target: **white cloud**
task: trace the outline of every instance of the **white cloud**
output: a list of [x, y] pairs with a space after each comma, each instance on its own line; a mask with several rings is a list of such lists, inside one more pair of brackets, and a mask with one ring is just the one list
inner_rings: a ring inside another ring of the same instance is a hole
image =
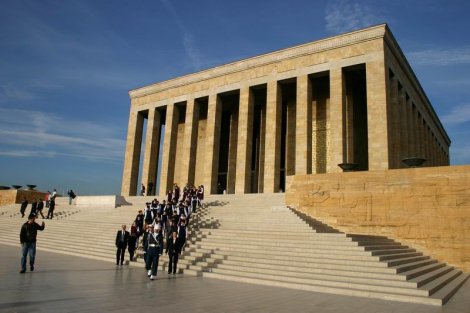
[[193, 35], [191, 33], [184, 24], [181, 19], [172, 5], [170, 0], [161, 0], [162, 3], [171, 14], [181, 34], [182, 38], [182, 44], [185, 51], [191, 62], [191, 64], [195, 70], [200, 70], [202, 64], [200, 55], [199, 50], [196, 45], [194, 41]]
[[0, 108], [0, 135], [2, 142], [0, 149], [0, 156], [33, 157], [45, 157], [66, 156], [96, 160], [108, 160], [121, 161], [123, 158], [125, 141], [115, 137], [113, 130], [104, 126], [86, 121], [68, 120], [64, 119], [59, 116], [31, 110], [9, 109]]
[[451, 125], [464, 123], [470, 121], [470, 104], [466, 104], [462, 105], [453, 107], [451, 111], [447, 114], [442, 117], [442, 121], [446, 124], [447, 124]]
[[444, 49], [430, 49], [421, 51], [417, 51], [409, 53], [408, 57], [411, 63], [418, 65], [433, 65], [444, 66], [458, 64], [470, 64], [470, 47], [460, 47], [462, 48]]
[[336, 0], [332, 1], [329, 1], [325, 10], [326, 30], [331, 33], [342, 33], [366, 27], [382, 22], [380, 16], [369, 6], [362, 2], [342, 0]]

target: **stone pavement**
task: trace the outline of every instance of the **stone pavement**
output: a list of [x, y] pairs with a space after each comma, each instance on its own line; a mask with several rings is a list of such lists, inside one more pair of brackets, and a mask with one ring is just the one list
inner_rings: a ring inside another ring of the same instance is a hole
[[36, 271], [19, 274], [20, 248], [0, 244], [0, 312], [133, 312], [311, 312], [360, 313], [365, 312], [408, 313], [470, 313], [470, 279], [443, 308], [431, 306], [317, 293], [247, 284], [197, 277], [178, 275], [174, 277], [160, 272], [156, 281], [149, 281], [143, 269], [125, 266], [120, 268], [111, 263], [40, 251], [37, 250]]

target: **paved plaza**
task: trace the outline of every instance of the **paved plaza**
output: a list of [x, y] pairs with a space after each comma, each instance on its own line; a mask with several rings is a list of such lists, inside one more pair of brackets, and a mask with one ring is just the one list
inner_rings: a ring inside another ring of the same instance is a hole
[[133, 267], [124, 266], [120, 268], [111, 263], [40, 251], [37, 252], [36, 271], [18, 274], [20, 254], [19, 247], [0, 245], [0, 276], [1, 280], [0, 291], [0, 312], [169, 312], [326, 312], [349, 313], [371, 312], [430, 313], [438, 312], [451, 313], [470, 313], [470, 282], [468, 281], [444, 308], [430, 306], [317, 293], [231, 282], [205, 278], [180, 275], [175, 277], [159, 272], [157, 281], [149, 281], [142, 269]]

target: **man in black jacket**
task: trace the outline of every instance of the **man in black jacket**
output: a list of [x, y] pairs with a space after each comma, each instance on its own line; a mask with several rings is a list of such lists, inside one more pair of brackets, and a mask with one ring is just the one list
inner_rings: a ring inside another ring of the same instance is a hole
[[28, 221], [25, 223], [23, 225], [20, 232], [20, 241], [22, 249], [21, 268], [20, 273], [26, 273], [26, 260], [29, 252], [30, 267], [30, 271], [34, 271], [34, 265], [36, 250], [36, 246], [37, 230], [44, 230], [45, 226], [44, 222], [40, 225], [35, 222], [36, 215], [31, 214], [28, 218]]
[[177, 270], [177, 264], [179, 256], [181, 252], [182, 245], [181, 244], [181, 240], [177, 237], [177, 233], [175, 230], [172, 234], [172, 238], [167, 239], [167, 245], [165, 253], [169, 255], [169, 261], [168, 274], [173, 273], [173, 275], [175, 275]]
[[28, 202], [25, 197], [22, 203], [21, 202], [20, 212], [22, 215], [22, 217], [24, 217], [26, 209], [28, 205]]
[[125, 251], [127, 247], [129, 237], [129, 233], [126, 229], [126, 225], [122, 225], [122, 229], [121, 230], [117, 232], [116, 239], [115, 243], [117, 248], [116, 257], [116, 265], [120, 265], [122, 266], [124, 261], [124, 257]]

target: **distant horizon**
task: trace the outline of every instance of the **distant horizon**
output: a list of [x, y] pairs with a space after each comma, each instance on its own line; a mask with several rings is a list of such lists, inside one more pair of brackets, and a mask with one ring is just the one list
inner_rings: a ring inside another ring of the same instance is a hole
[[203, 1], [184, 3], [165, 0], [134, 3], [118, 0], [111, 3], [86, 0], [65, 2], [24, 0], [20, 1], [7, 0], [2, 3], [0, 25], [0, 186], [36, 184], [40, 190], [76, 191], [77, 195], [120, 195], [124, 155], [130, 106], [129, 91], [206, 69], [368, 27], [386, 23], [390, 28], [452, 141], [450, 151], [451, 165], [470, 164], [470, 84], [470, 39], [465, 32], [470, 26], [466, 13], [470, 8], [470, 3], [460, 0], [449, 2], [427, 0], [420, 6], [401, 0], [392, 2], [359, 0], [296, 1], [295, 5], [283, 1], [261, 2], [242, 0], [235, 2], [215, 2]]

